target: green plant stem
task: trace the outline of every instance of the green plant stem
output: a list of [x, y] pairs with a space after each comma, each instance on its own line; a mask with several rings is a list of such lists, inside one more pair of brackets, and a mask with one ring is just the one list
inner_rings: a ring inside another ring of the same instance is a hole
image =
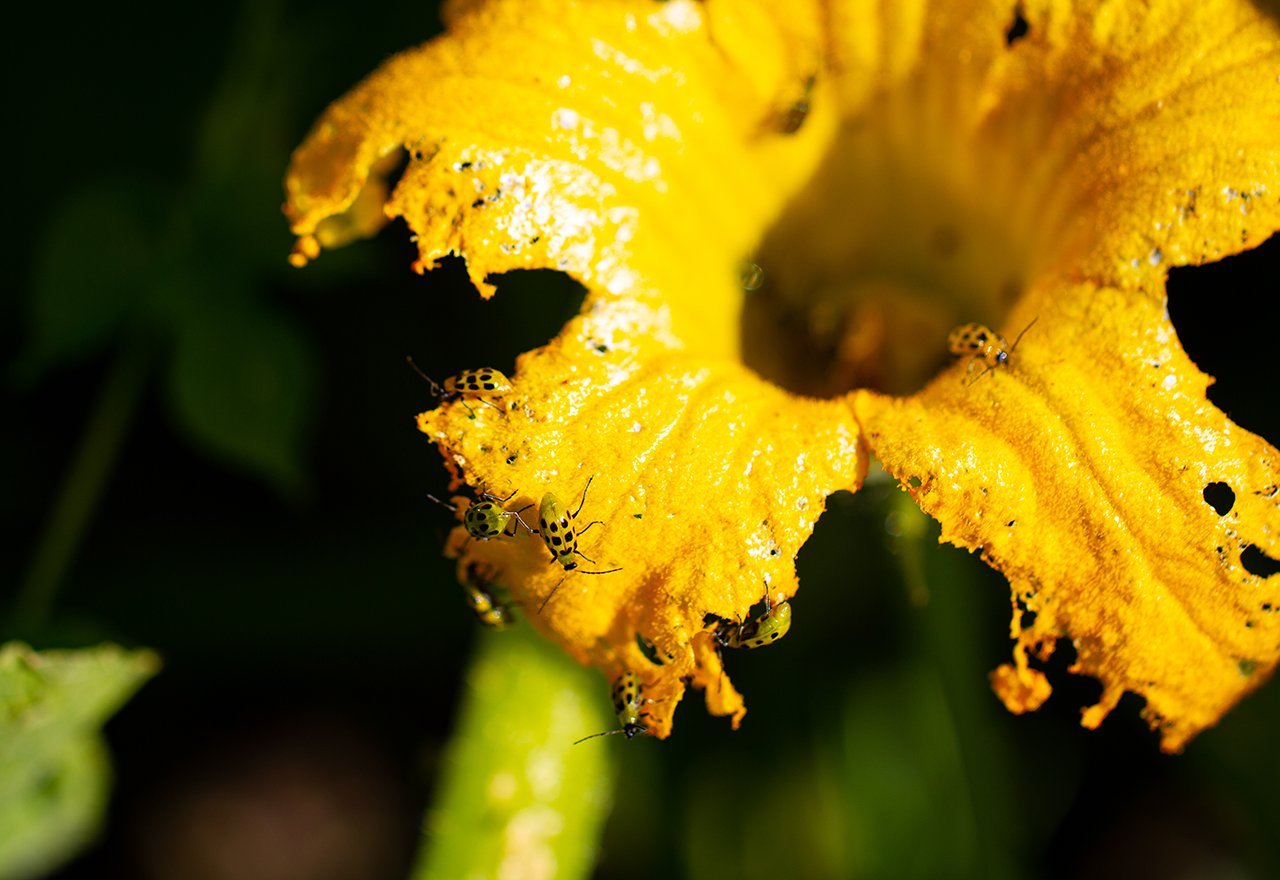
[[988, 586], [975, 572], [977, 560], [938, 543], [938, 526], [905, 495], [901, 494], [895, 501], [901, 532], [897, 554], [910, 594], [927, 597], [927, 606], [917, 611], [917, 637], [922, 640], [920, 652], [931, 659], [944, 695], [967, 788], [966, 798], [972, 812], [982, 876], [989, 878], [1017, 877], [1020, 872], [1008, 841], [1017, 839], [1018, 815], [1009, 805], [1018, 803], [1010, 777], [1015, 751], [994, 718], [1002, 712], [983, 675], [980, 644], [979, 609], [983, 604], [974, 593]]
[[14, 625], [20, 629], [38, 627], [45, 622], [55, 597], [79, 548], [86, 529], [97, 507], [120, 452], [127, 429], [133, 418], [145, 383], [148, 359], [140, 340], [125, 340], [101, 386], [81, 440], [30, 562], [14, 606]]
[[523, 624], [516, 630], [483, 634], [467, 674], [463, 706], [445, 755], [444, 770], [424, 826], [424, 849], [412, 877], [416, 880], [514, 876], [566, 880], [589, 876], [594, 865], [604, 823], [612, 804], [616, 750], [628, 746], [621, 736], [600, 737], [574, 746], [574, 740], [617, 726], [609, 711], [608, 687], [597, 672], [579, 667]]

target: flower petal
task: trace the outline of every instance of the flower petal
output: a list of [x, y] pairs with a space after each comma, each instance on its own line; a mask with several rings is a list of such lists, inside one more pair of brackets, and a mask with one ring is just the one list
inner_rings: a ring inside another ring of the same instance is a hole
[[[738, 363], [741, 264], [768, 223], [817, 164], [835, 129], [834, 102], [815, 100], [805, 114], [822, 47], [818, 4], [597, 2], [499, 2], [453, 4], [449, 36], [394, 58], [326, 112], [292, 160], [286, 210], [300, 239], [293, 260], [301, 265], [325, 247], [377, 229], [363, 208], [402, 147], [411, 157], [384, 210], [405, 219], [419, 242], [421, 271], [447, 254], [462, 254], [482, 295], [494, 293], [487, 276], [512, 269], [550, 267], [568, 273], [588, 287], [582, 313], [551, 344], [519, 358], [511, 392], [496, 400], [460, 399], [419, 417], [459, 479], [505, 499], [513, 512], [554, 493], [571, 512], [581, 505], [582, 559], [574, 572], [553, 564], [539, 538], [517, 527], [516, 537], [470, 541], [460, 527], [450, 541], [463, 569], [495, 573], [533, 622], [581, 661], [642, 676], [649, 730], [664, 737], [687, 680], [706, 689], [710, 711], [742, 718], [742, 700], [723, 674], [706, 615], [741, 621], [760, 600], [782, 601], [795, 593], [794, 558], [833, 490], [858, 487], [867, 463], [848, 404], [797, 399], [758, 379]], [[651, 660], [636, 637], [654, 644]]]
[[[1059, 243], [1044, 250], [1056, 254], [1055, 266], [1078, 276], [1132, 288], [1162, 280], [1167, 267], [1211, 261], [1261, 244], [1280, 223], [1280, 34], [1275, 21], [1250, 2], [1169, 0], [1138, 4], [1093, 1], [1070, 4], [1044, 1], [1026, 4], [1029, 34], [993, 69], [985, 99], [990, 112], [981, 125], [990, 136], [1008, 143], [1015, 135], [1025, 139], [1023, 175], [1055, 182], [1034, 210], [1041, 212], [1040, 233]], [[1028, 130], [1040, 132], [1038, 140], [1026, 138]]]
[[[579, 540], [580, 568], [567, 572], [553, 562], [539, 537], [516, 528], [516, 538], [469, 542], [460, 526], [451, 540], [465, 567], [481, 561], [524, 607], [529, 620], [582, 662], [601, 666], [611, 677], [629, 669], [643, 678], [651, 730], [664, 737], [688, 679], [705, 688], [710, 711], [742, 717], [741, 699], [724, 676], [707, 632], [710, 616], [739, 621], [767, 595], [776, 604], [796, 593], [794, 559], [833, 490], [858, 488], [867, 462], [846, 404], [793, 398], [729, 362], [716, 362], [663, 346], [633, 314], [605, 309], [573, 321], [551, 345], [520, 357], [511, 392], [492, 406], [462, 400], [421, 415], [419, 425], [472, 484], [508, 500], [506, 509], [537, 508], [545, 492], [553, 492], [570, 512], [581, 509], [577, 529], [598, 521]], [[637, 646], [637, 633], [655, 646], [652, 660]], [[593, 577], [590, 571], [622, 570]]]
[[[1272, 503], [1253, 494], [1274, 485], [1275, 450], [1234, 426], [1203, 400], [1204, 379], [1186, 359], [1163, 312], [1163, 286], [1168, 266], [1204, 262], [1251, 247], [1280, 227], [1280, 42], [1275, 20], [1246, 1], [974, 3], [839, 4], [834, 8], [833, 51], [845, 113], [856, 121], [840, 142], [865, 209], [852, 234], [883, 266], [909, 266], [923, 236], [950, 243], [937, 260], [958, 300], [972, 304], [963, 322], [1003, 313], [1018, 300], [1003, 326], [1009, 340], [1038, 318], [1007, 369], [976, 382], [963, 364], [908, 401], [858, 394], [857, 409], [873, 450], [943, 524], [944, 539], [982, 551], [1015, 585], [1014, 663], [997, 671], [992, 681], [1011, 711], [1033, 711], [1049, 696], [1050, 686], [1027, 656], [1048, 657], [1059, 635], [1075, 638], [1079, 670], [1103, 679], [1104, 695], [1083, 720], [1095, 726], [1127, 689], [1142, 693], [1170, 751], [1211, 723], [1273, 668], [1278, 644], [1267, 617], [1275, 584], [1241, 568], [1241, 550], [1251, 542], [1267, 551], [1276, 516]], [[1204, 487], [1218, 481], [1233, 487], [1236, 507], [1221, 521], [1205, 501]]]
[[[899, 400], [860, 393], [856, 409], [873, 451], [926, 511], [943, 522], [943, 540], [974, 550], [1008, 577], [1013, 587], [1015, 663], [996, 672], [993, 683], [1011, 711], [1034, 710], [1050, 693], [1043, 674], [1028, 665], [1028, 653], [1045, 660], [1059, 639], [1069, 638], [1077, 651], [1073, 671], [1096, 676], [1104, 687], [1099, 703], [1084, 713], [1083, 724], [1096, 727], [1126, 690], [1146, 698], [1145, 717], [1161, 732], [1163, 749], [1174, 752], [1268, 677], [1280, 656], [1280, 575], [1259, 578], [1242, 565], [1242, 552], [1251, 547], [1280, 556], [1280, 452], [1232, 423], [1204, 397], [1210, 380], [1188, 360], [1164, 311], [1163, 297], [1064, 281], [1033, 293], [1008, 324], [1014, 332], [1038, 318], [1006, 365], [984, 376], [961, 361], [914, 398]], [[1229, 511], [1218, 512], [1206, 499], [1206, 487], [1224, 483], [1235, 495]]]
[[361, 193], [382, 186], [396, 156], [408, 150], [409, 162], [385, 209], [388, 217], [403, 217], [418, 238], [421, 272], [448, 254], [465, 254], [472, 280], [486, 297], [494, 293], [486, 275], [514, 269], [550, 267], [568, 272], [599, 295], [642, 296], [648, 291], [698, 290], [664, 304], [684, 345], [720, 354], [737, 353], [738, 269], [769, 221], [815, 166], [835, 127], [832, 102], [816, 103], [798, 131], [781, 131], [778, 116], [802, 96], [820, 61], [819, 8], [803, 3], [783, 9], [762, 1], [709, 6], [685, 0], [659, 4], [641, 0], [565, 4], [556, 0], [456, 4], [448, 36], [393, 58], [327, 111], [295, 153], [286, 180], [286, 213], [299, 240], [293, 259], [300, 266], [326, 246], [376, 231]]
[[[877, 240], [873, 232], [904, 203], [917, 220], [917, 235], [930, 235], [937, 224], [965, 242], [976, 237], [992, 240], [994, 252], [954, 267], [957, 284], [973, 276], [975, 301], [996, 300], [1006, 277], [1016, 292], [1023, 280], [1056, 273], [1134, 289], [1160, 281], [1168, 267], [1210, 261], [1256, 246], [1280, 225], [1280, 35], [1275, 18], [1245, 0], [1161, 0], [1139, 3], [1061, 0], [840, 3], [833, 8], [833, 54], [845, 116], [858, 121], [842, 148], [859, 186], [859, 222], [873, 231], [850, 240]], [[960, 204], [968, 223], [959, 226], [947, 207]], [[1016, 11], [1026, 31], [1012, 37]], [[899, 237], [910, 242], [910, 226]]]
[[[860, 393], [849, 398], [883, 461], [944, 524], [944, 537], [983, 552], [1012, 578], [1017, 598], [1015, 664], [998, 671], [995, 683], [1013, 710], [1035, 709], [1050, 693], [1026, 653], [1045, 658], [1064, 633], [1076, 639], [1078, 670], [1098, 675], [1106, 690], [1084, 721], [1096, 725], [1126, 689], [1141, 692], [1173, 751], [1262, 679], [1276, 663], [1275, 581], [1248, 574], [1240, 555], [1250, 542], [1274, 554], [1276, 452], [1204, 402], [1205, 380], [1179, 350], [1158, 292], [1168, 265], [1211, 259], [1255, 244], [1280, 222], [1275, 24], [1246, 2], [1163, 0], [1139, 8], [1105, 2], [1017, 4], [1030, 32], [1005, 44], [1009, 4], [735, 4], [465, 0], [450, 6], [450, 36], [395, 58], [330, 109], [295, 156], [287, 183], [298, 265], [385, 222], [375, 210], [402, 148], [411, 156], [384, 214], [404, 217], [420, 242], [419, 270], [459, 252], [484, 296], [490, 274], [516, 268], [557, 267], [588, 286], [583, 312], [553, 343], [520, 359], [513, 390], [496, 401], [459, 400], [419, 417], [459, 479], [525, 506], [552, 492], [594, 525], [580, 546], [600, 568], [562, 572], [530, 533], [481, 543], [456, 532], [451, 549], [499, 574], [539, 627], [609, 673], [642, 670], [652, 731], [663, 736], [687, 680], [706, 688], [711, 709], [741, 718], [741, 700], [722, 674], [707, 614], [740, 620], [765, 593], [776, 602], [794, 593], [793, 559], [830, 491], [859, 484], [866, 460], [846, 403], [796, 400], [738, 367], [739, 262], [821, 162], [851, 165], [860, 215], [819, 237], [839, 255], [876, 252], [883, 235], [848, 245], [862, 230], [906, 224], [955, 252], [961, 231], [995, 243], [995, 262], [969, 247], [956, 289], [990, 313], [1027, 288], [1010, 324], [1015, 332], [1040, 320], [1010, 364], [977, 382], [959, 366], [907, 401]], [[1206, 513], [1205, 487], [1219, 481], [1233, 487], [1236, 507], [1222, 518]], [[922, 182], [903, 192], [913, 167], [898, 145], [924, 151]], [[924, 205], [932, 223], [887, 209]], [[880, 260], [892, 269], [915, 268], [910, 259]], [[848, 201], [850, 188], [836, 185], [828, 197]], [[1097, 570], [1081, 577], [1081, 551]]]

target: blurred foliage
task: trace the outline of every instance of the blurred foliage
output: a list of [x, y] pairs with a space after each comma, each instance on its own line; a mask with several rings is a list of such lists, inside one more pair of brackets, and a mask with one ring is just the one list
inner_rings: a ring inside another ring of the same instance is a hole
[[243, 19], [234, 25], [224, 67], [201, 117], [181, 181], [175, 185], [151, 178], [105, 175], [70, 189], [54, 207], [36, 251], [26, 312], [27, 340], [14, 367], [19, 382], [32, 383], [54, 368], [121, 346], [144, 346], [153, 353], [178, 427], [201, 449], [262, 476], [283, 493], [301, 489], [303, 441], [315, 392], [316, 356], [310, 340], [295, 321], [281, 316], [262, 281], [283, 272], [267, 212], [238, 216], [239, 208], [278, 186], [278, 162], [288, 133], [279, 126], [286, 85], [272, 53], [272, 33], [281, 28], [278, 4], [246, 4]]
[[616, 725], [600, 698], [600, 676], [577, 665], [524, 626], [510, 633], [487, 633], [467, 673], [467, 693], [453, 733], [435, 805], [426, 818], [424, 858], [412, 876], [421, 880], [442, 880], [470, 876], [534, 876], [571, 879], [591, 875], [599, 833], [612, 801], [613, 769], [606, 742], [575, 745], [584, 735]]
[[[470, 715], [446, 749], [476, 631], [441, 545], [452, 520], [424, 497], [446, 491], [438, 456], [411, 420], [433, 400], [404, 357], [439, 377], [482, 362], [508, 371], [516, 354], [551, 337], [581, 298], [578, 286], [551, 272], [504, 276], [494, 302], [479, 301], [456, 262], [419, 279], [403, 227], [330, 254], [299, 273], [285, 263], [292, 242], [278, 211], [286, 157], [320, 110], [390, 53], [433, 34], [438, 15], [412, 4], [321, 3], [175, 7], [26, 6], [7, 59], [13, 114], [30, 133], [12, 141], [15, 200], [22, 208], [1, 302], [8, 417], [0, 428], [6, 544], [0, 552], [10, 603], [35, 613], [5, 619], [4, 630], [43, 649], [113, 642], [155, 648], [166, 668], [104, 728], [118, 779], [103, 838], [59, 877], [184, 877], [176, 849], [203, 833], [220, 842], [265, 823], [294, 864], [328, 864], [327, 877], [361, 876], [346, 864], [411, 865], [431, 787], [464, 799], [474, 765], [508, 766], [535, 747], [491, 738], [550, 729], [567, 777], [604, 784], [604, 755], [616, 756], [616, 799], [599, 846], [597, 877], [974, 877], [1280, 874], [1280, 775], [1268, 755], [1280, 718], [1280, 689], [1267, 685], [1178, 757], [1161, 756], [1130, 699], [1095, 733], [1078, 728], [1078, 712], [1098, 691], [1054, 659], [1055, 695], [1039, 714], [1011, 717], [990, 694], [985, 675], [1008, 656], [1009, 591], [976, 557], [936, 544], [936, 532], [884, 481], [835, 497], [802, 555], [793, 631], [775, 646], [725, 657], [750, 711], [737, 734], [689, 700], [668, 742], [610, 737], [571, 747], [564, 742], [611, 726], [607, 683], [591, 677], [599, 718], [579, 725], [524, 688], [520, 664], [489, 692], [484, 736]], [[1266, 321], [1242, 319], [1275, 277], [1280, 242], [1170, 279], [1170, 312], [1193, 359], [1219, 380], [1209, 394], [1243, 426], [1278, 441], [1273, 335]], [[383, 825], [350, 845], [349, 860], [303, 860], [319, 843], [292, 824], [318, 802]], [[379, 759], [343, 766], [326, 749], [264, 748], [281, 725], [301, 732], [350, 727], [341, 751]], [[259, 784], [211, 815], [181, 808], [216, 790], [228, 761]], [[382, 779], [382, 812], [322, 784], [343, 779], [342, 766]], [[532, 650], [518, 633], [495, 633], [481, 650], [489, 658]], [[308, 788], [255, 754], [311, 761]], [[22, 584], [48, 583], [41, 599]]]
[[106, 804], [110, 766], [100, 734], [101, 725], [158, 667], [156, 656], [144, 651], [127, 652], [110, 645], [79, 651], [34, 652], [27, 646], [13, 641], [0, 648], [0, 879], [38, 877], [66, 860], [97, 833]]

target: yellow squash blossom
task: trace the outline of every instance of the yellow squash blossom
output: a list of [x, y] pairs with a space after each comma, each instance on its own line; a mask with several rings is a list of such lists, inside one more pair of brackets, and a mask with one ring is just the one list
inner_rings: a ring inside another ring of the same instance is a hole
[[[1013, 587], [1013, 662], [993, 673], [994, 687], [1011, 711], [1035, 710], [1051, 692], [1039, 663], [1065, 638], [1076, 650], [1075, 670], [1099, 678], [1104, 694], [1082, 717], [1095, 727], [1127, 690], [1141, 695], [1166, 750], [1176, 751], [1270, 674], [1280, 652], [1280, 576], [1255, 577], [1240, 562], [1247, 547], [1280, 556], [1280, 453], [1206, 402], [1207, 378], [1185, 356], [1164, 308], [1168, 268], [1211, 261], [1258, 244], [1280, 227], [1280, 28], [1246, 0], [864, 2], [464, 0], [447, 7], [447, 35], [392, 59], [327, 111], [294, 156], [286, 187], [297, 265], [402, 216], [418, 240], [420, 271], [459, 253], [482, 296], [494, 293], [488, 276], [514, 269], [557, 268], [588, 288], [581, 311], [550, 344], [519, 357], [509, 390], [453, 397], [418, 419], [460, 483], [502, 499], [504, 508], [576, 513], [577, 551], [556, 562], [531, 527], [491, 541], [450, 539], [464, 577], [481, 571], [510, 589], [531, 622], [582, 662], [640, 677], [647, 729], [662, 737], [687, 684], [705, 689], [709, 710], [741, 719], [744, 704], [723, 673], [715, 631], [794, 595], [794, 558], [834, 490], [858, 488], [872, 454], [943, 527], [943, 540], [977, 550]], [[964, 357], [947, 354], [948, 330], [971, 321], [1000, 331], [968, 330]], [[1204, 496], [1213, 483], [1230, 487], [1230, 509], [1219, 512]]]

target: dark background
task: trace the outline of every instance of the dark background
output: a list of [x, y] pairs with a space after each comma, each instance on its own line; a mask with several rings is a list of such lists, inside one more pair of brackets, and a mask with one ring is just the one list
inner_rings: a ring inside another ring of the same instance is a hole
[[[284, 261], [292, 242], [278, 209], [287, 155], [322, 109], [386, 57], [437, 32], [437, 13], [418, 4], [381, 3], [375, 13], [334, 2], [120, 9], [78, 4], [27, 9], [6, 49], [10, 212], [1, 345], [9, 416], [0, 430], [5, 541], [0, 567], [14, 601], [69, 470], [95, 426], [118, 426], [120, 443], [99, 442], [101, 480], [77, 483], [93, 509], [47, 614], [34, 611], [4, 627], [43, 648], [111, 641], [157, 649], [166, 667], [106, 728], [119, 778], [104, 839], [60, 877], [397, 877], [407, 870], [476, 629], [439, 549], [451, 520], [424, 498], [446, 488], [438, 456], [411, 419], [434, 403], [404, 355], [438, 378], [479, 363], [510, 370], [515, 354], [548, 340], [574, 311], [581, 292], [554, 273], [509, 276], [495, 302], [481, 303], [456, 262], [423, 279], [408, 270], [414, 252], [401, 226], [294, 271]], [[835, 499], [802, 554], [795, 629], [776, 647], [729, 658], [751, 712], [737, 734], [690, 702], [671, 741], [610, 742], [620, 755], [619, 801], [603, 845], [600, 876], [1124, 876], [1275, 875], [1280, 866], [1274, 739], [1280, 708], [1276, 686], [1266, 686], [1178, 757], [1162, 756], [1129, 696], [1097, 733], [1079, 730], [1077, 710], [1097, 697], [1097, 684], [1066, 675], [1069, 656], [1054, 659], [1055, 696], [1039, 714], [1010, 717], [986, 687], [986, 673], [1008, 657], [1008, 594], [1002, 579], [964, 552], [892, 538], [901, 493], [882, 483]], [[1258, 308], [1280, 275], [1278, 241], [1213, 266], [1172, 272], [1169, 310], [1191, 357], [1218, 380], [1210, 396], [1242, 426], [1277, 441], [1274, 325]], [[308, 843], [327, 827], [357, 868], [308, 862]], [[212, 851], [235, 844], [239, 867], [228, 875], [209, 867]], [[904, 555], [923, 564], [928, 598], [902, 575]]]

